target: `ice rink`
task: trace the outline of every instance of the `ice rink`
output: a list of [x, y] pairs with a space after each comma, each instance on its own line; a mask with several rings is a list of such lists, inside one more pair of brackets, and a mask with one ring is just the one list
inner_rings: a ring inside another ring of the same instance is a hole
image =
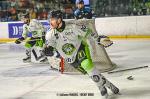
[[[66, 74], [62, 74], [56, 71], [49, 70], [49, 65], [47, 64], [27, 63], [23, 63], [22, 60], [25, 56], [24, 48], [20, 45], [18, 45], [11, 43], [0, 44], [0, 99], [101, 99], [100, 93], [94, 82], [86, 75], [72, 74], [74, 73]], [[105, 73], [102, 74], [117, 86], [119, 87], [121, 95], [114, 95], [109, 91], [110, 95], [108, 99], [150, 99], [150, 72], [149, 68], [145, 68], [141, 69], [133, 70], [111, 74]], [[115, 70], [118, 70], [128, 68], [143, 66], [150, 66], [150, 40], [140, 40], [114, 40], [114, 45], [106, 49], [112, 61], [118, 65]], [[127, 77], [133, 76], [133, 80], [128, 80]]]

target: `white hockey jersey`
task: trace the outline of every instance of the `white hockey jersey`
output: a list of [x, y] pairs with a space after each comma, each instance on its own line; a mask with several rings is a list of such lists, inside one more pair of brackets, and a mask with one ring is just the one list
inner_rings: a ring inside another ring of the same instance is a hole
[[85, 35], [86, 37], [88, 33], [83, 31], [82, 29], [81, 31], [81, 26], [79, 26], [76, 24], [72, 24], [72, 23], [70, 24], [68, 23], [65, 28], [62, 32], [60, 32], [55, 29], [50, 29], [46, 34], [46, 42], [47, 46], [51, 46], [57, 49], [61, 56], [69, 63], [73, 63], [75, 61], [77, 52], [81, 44], [81, 42], [85, 37]]
[[36, 38], [37, 37], [42, 37], [43, 34], [42, 34], [45, 30], [44, 31], [44, 26], [41, 24], [42, 23], [35, 19], [32, 19], [29, 24], [30, 25], [24, 24], [23, 26], [23, 30], [22, 37], [27, 38], [27, 37], [30, 32], [32, 35], [32, 37]]

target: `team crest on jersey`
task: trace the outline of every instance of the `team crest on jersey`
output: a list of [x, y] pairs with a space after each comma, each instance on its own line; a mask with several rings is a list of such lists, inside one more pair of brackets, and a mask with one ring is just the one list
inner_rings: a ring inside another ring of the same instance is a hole
[[70, 43], [67, 43], [62, 46], [62, 51], [67, 55], [71, 55], [75, 50], [75, 46], [74, 45]]

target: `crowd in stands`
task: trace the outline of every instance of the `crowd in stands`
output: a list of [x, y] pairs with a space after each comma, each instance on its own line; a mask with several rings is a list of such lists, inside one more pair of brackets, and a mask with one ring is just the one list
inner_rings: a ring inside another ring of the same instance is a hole
[[[65, 19], [69, 19], [74, 18], [73, 13], [75, 11], [76, 7], [76, 0], [1, 0], [0, 3], [0, 21], [4, 22], [9, 21], [16, 21], [21, 20], [21, 18], [22, 14], [27, 13], [29, 13], [31, 19], [37, 18], [38, 19], [42, 20], [46, 20], [49, 12], [50, 11], [54, 9], [60, 9], [65, 13], [63, 14]], [[85, 5], [91, 8], [97, 17], [117, 16], [136, 15], [149, 15], [150, 13], [150, 0], [83, 0], [89, 2], [89, 5]]]
[[9, 21], [15, 21], [20, 20], [21, 16], [25, 13], [29, 13], [31, 19], [37, 18], [38, 19], [43, 20], [47, 19], [47, 18], [49, 11], [50, 11], [54, 9], [61, 9], [63, 10], [65, 14], [64, 13], [64, 18], [73, 18], [73, 10], [75, 7], [75, 0], [3, 0], [1, 1], [0, 2], [0, 21], [4, 21], [2, 22]]
[[95, 8], [95, 14], [96, 12], [97, 16], [105, 17], [109, 16], [113, 17], [111, 16], [131, 16], [136, 15], [134, 16], [141, 15], [150, 15], [150, 0], [93, 0], [96, 2], [93, 5], [94, 10]]

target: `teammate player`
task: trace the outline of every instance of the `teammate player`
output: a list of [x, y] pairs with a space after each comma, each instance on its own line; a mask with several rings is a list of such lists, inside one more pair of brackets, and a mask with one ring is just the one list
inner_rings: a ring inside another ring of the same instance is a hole
[[[99, 36], [95, 33], [92, 33], [92, 28], [88, 27], [83, 31], [81, 28], [77, 27], [76, 24], [66, 24], [64, 20], [63, 22], [62, 16], [62, 12], [58, 10], [56, 11], [52, 11], [50, 14], [50, 23], [51, 27], [50, 31], [47, 32], [46, 37], [46, 43], [47, 47], [45, 49], [45, 54], [48, 56], [52, 56], [54, 55], [53, 51], [56, 47], [57, 50], [64, 59], [75, 68], [81, 72], [83, 73], [87, 73], [92, 80], [96, 83], [99, 89], [102, 96], [107, 97], [108, 95], [106, 87], [107, 88], [108, 88], [115, 94], [119, 93], [119, 89], [105, 78], [98, 70], [94, 65], [92, 61], [92, 59], [90, 55], [90, 50], [88, 46], [89, 46], [87, 42], [87, 38], [91, 37], [97, 41], [98, 37]], [[98, 42], [99, 44], [101, 43], [99, 42]]]
[[[30, 20], [29, 16], [28, 14], [24, 14], [22, 17], [22, 21], [24, 22], [23, 29], [22, 37], [18, 38], [15, 42], [16, 44], [20, 44], [21, 42], [25, 40], [26, 55], [27, 57], [23, 59], [23, 62], [31, 62], [31, 52], [32, 48], [34, 45], [37, 46], [41, 47], [40, 53], [42, 57], [43, 56], [44, 58], [43, 46], [44, 41], [45, 43], [45, 31], [43, 26], [38, 20], [34, 19]], [[42, 62], [46, 61], [46, 57], [42, 60], [40, 61]], [[30, 37], [28, 37], [29, 32], [30, 33], [33, 35]]]

